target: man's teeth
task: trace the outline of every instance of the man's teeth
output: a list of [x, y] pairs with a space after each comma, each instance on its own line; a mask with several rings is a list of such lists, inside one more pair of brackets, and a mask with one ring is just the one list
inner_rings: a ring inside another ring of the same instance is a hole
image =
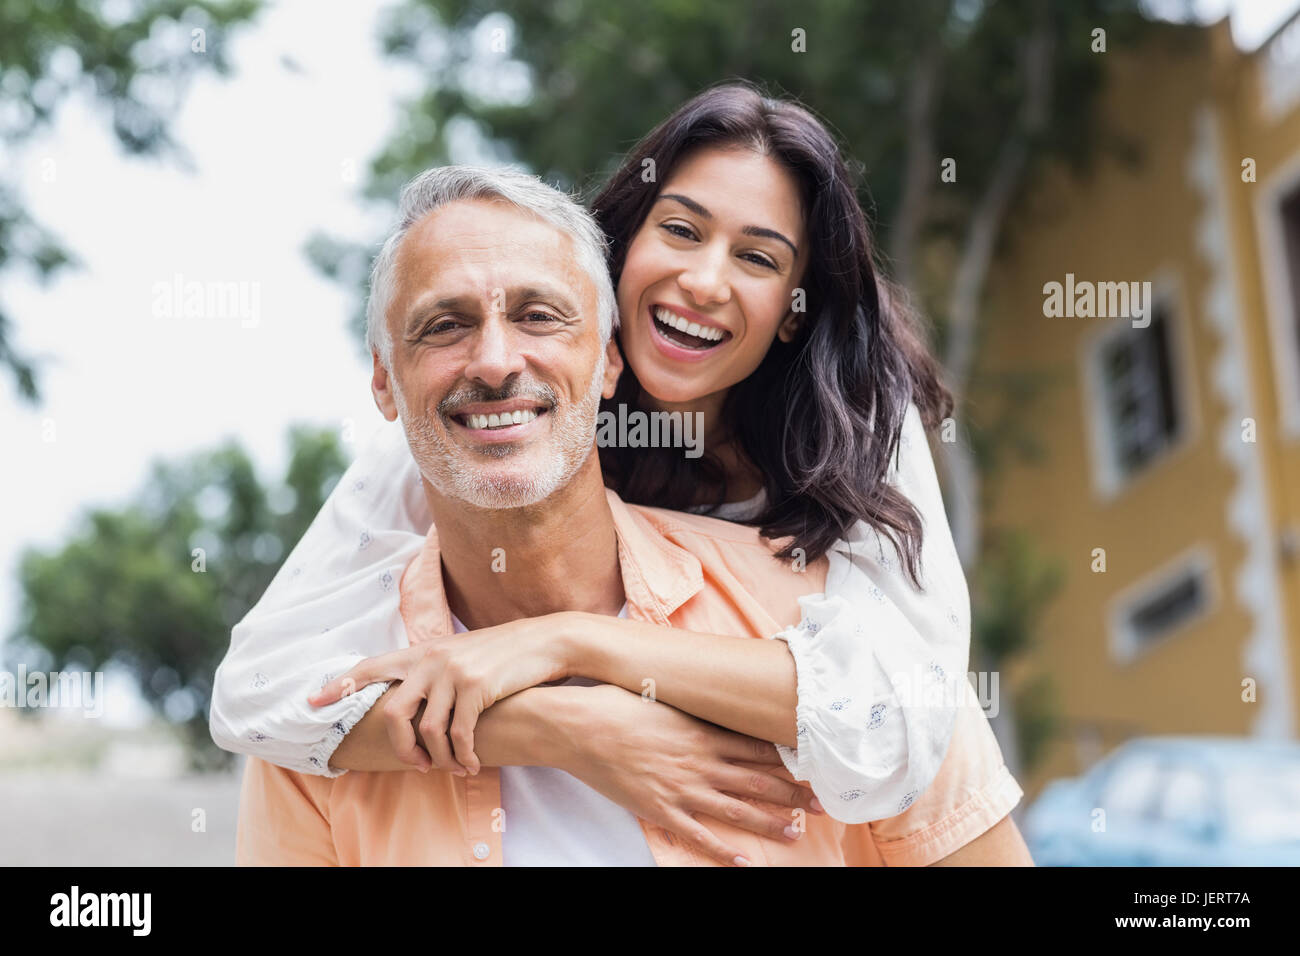
[[654, 316], [660, 323], [685, 333], [709, 341], [720, 341], [724, 334], [723, 330], [712, 327], [699, 325], [673, 313], [664, 307], [657, 307], [654, 311]]
[[472, 414], [467, 416], [468, 425], [472, 429], [483, 429], [505, 427], [513, 425], [526, 424], [538, 417], [536, 410], [516, 410], [516, 411], [499, 414], [484, 415], [480, 414]]

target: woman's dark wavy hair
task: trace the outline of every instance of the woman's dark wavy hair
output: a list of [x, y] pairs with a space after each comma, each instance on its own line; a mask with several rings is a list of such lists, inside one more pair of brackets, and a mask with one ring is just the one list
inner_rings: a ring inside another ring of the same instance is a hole
[[[938, 365], [919, 335], [901, 294], [876, 271], [871, 233], [848, 168], [832, 135], [808, 110], [791, 101], [767, 97], [748, 83], [730, 82], [707, 89], [683, 105], [641, 141], [592, 201], [591, 209], [610, 241], [610, 273], [617, 284], [631, 241], [647, 217], [659, 191], [642, 180], [643, 160], [653, 159], [656, 183], [667, 183], [679, 163], [699, 148], [742, 147], [770, 157], [791, 172], [800, 184], [810, 255], [804, 281], [806, 314], [793, 343], [776, 340], [755, 372], [730, 389], [723, 405], [723, 430], [757, 469], [766, 491], [767, 509], [753, 521], [768, 539], [792, 538], [778, 554], [787, 559], [801, 548], [809, 561], [821, 556], [861, 518], [892, 542], [918, 588], [922, 519], [907, 497], [886, 482], [909, 402], [915, 401], [927, 430], [952, 413], [953, 397], [939, 381]], [[687, 460], [678, 449], [604, 447], [600, 451], [606, 482], [628, 501], [680, 510], [699, 504], [702, 498], [720, 503], [727, 499], [726, 478], [720, 463], [709, 454]], [[655, 409], [629, 365], [606, 408]]]

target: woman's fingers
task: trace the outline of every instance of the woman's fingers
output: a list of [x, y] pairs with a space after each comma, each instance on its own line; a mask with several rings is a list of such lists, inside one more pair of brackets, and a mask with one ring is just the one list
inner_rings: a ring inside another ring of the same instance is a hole
[[323, 685], [321, 689], [309, 696], [308, 702], [315, 707], [322, 707], [336, 702], [377, 681], [405, 680], [413, 661], [418, 660], [421, 652], [418, 648], [407, 647], [397, 651], [363, 660], [346, 672]]
[[425, 710], [419, 722], [420, 734], [436, 768], [463, 775], [468, 771], [453, 755], [447, 733], [453, 707], [455, 703], [454, 689], [447, 680], [439, 680], [429, 693]]
[[700, 811], [710, 816], [761, 836], [789, 842], [798, 838], [802, 830], [794, 826], [792, 817], [783, 818], [761, 810], [728, 794], [714, 792]]
[[719, 729], [715, 735], [717, 753], [725, 759], [778, 766], [782, 766], [783, 762], [776, 748], [772, 743], [724, 729]]
[[719, 790], [741, 797], [751, 798], [793, 809], [802, 809], [816, 815], [825, 815], [810, 787], [788, 781], [769, 773], [732, 764], [725, 764], [712, 775], [709, 782]]
[[402, 761], [426, 770], [430, 768], [429, 756], [418, 745], [412, 721], [419, 708], [423, 695], [414, 682], [403, 682], [391, 695], [384, 706], [383, 714], [389, 738], [395, 753]]
[[454, 708], [450, 730], [448, 735], [454, 748], [454, 757], [472, 774], [478, 774], [481, 765], [473, 751], [475, 726], [482, 709], [476, 702], [474, 695], [468, 694], [458, 694], [455, 699]]
[[683, 812], [672, 812], [660, 825], [716, 861], [727, 866], [736, 866], [749, 865], [739, 850], [719, 838], [705, 825], [691, 815]]

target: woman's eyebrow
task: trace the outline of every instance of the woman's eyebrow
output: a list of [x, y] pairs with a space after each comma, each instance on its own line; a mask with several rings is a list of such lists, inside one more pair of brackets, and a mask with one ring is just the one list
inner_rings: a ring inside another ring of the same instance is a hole
[[[743, 234], [752, 236], [770, 238], [783, 242], [789, 247], [797, 259], [798, 250], [794, 243], [778, 231], [769, 228], [747, 225], [741, 229]], [[660, 200], [666, 199], [676, 201], [697, 215], [707, 220], [713, 219], [712, 213], [703, 206], [689, 197], [679, 194], [661, 194]]]

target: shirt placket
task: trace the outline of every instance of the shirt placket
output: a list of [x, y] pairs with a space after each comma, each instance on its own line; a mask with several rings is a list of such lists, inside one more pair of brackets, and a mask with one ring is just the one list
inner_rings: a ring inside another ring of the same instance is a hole
[[461, 779], [466, 810], [466, 831], [470, 858], [476, 866], [503, 866], [502, 832], [506, 822], [500, 799], [500, 769], [484, 767], [477, 776], [466, 776]]

